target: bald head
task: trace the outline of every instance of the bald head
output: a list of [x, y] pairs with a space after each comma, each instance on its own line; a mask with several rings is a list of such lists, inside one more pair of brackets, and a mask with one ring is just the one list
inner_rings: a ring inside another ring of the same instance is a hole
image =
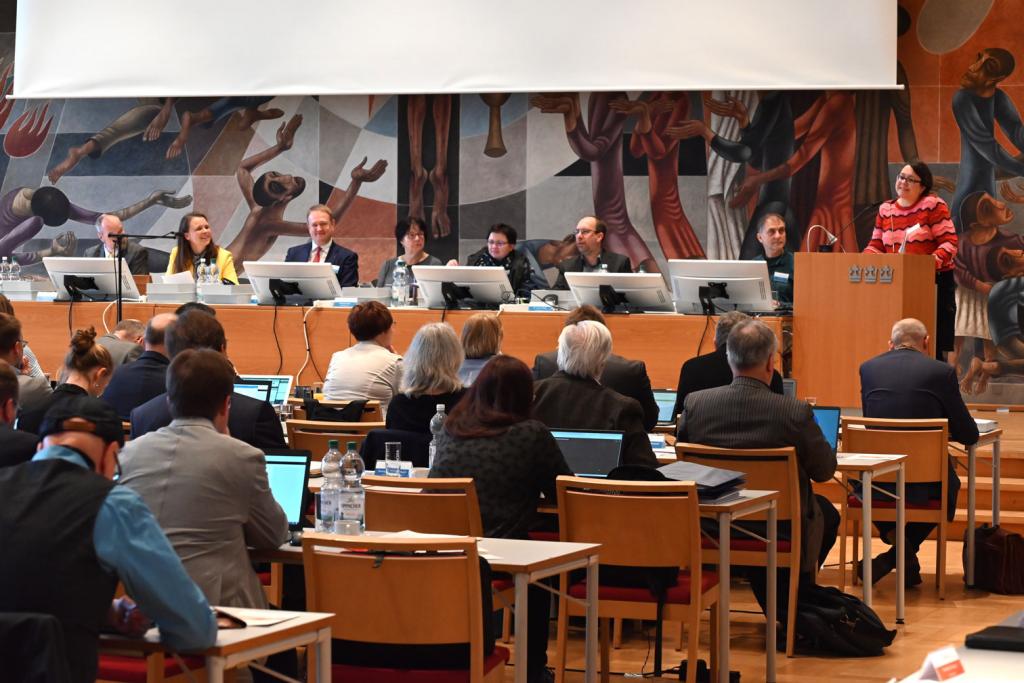
[[145, 349], [148, 351], [153, 351], [169, 357], [165, 342], [165, 335], [168, 325], [176, 320], [178, 316], [173, 313], [161, 313], [151, 318], [147, 324], [145, 330], [144, 339]]
[[910, 348], [923, 353], [927, 351], [929, 337], [925, 325], [919, 320], [912, 318], [908, 318], [897, 321], [893, 326], [890, 337], [890, 349], [897, 349]]
[[109, 236], [113, 234], [120, 234], [124, 231], [121, 219], [114, 215], [110, 214], [102, 214], [96, 221], [95, 225], [99, 239], [103, 244], [106, 250], [110, 253], [114, 253], [114, 242]]

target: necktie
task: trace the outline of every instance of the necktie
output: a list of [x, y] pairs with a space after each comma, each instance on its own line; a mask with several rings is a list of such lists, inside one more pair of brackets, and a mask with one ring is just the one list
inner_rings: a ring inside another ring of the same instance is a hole
[[319, 246], [317, 246], [315, 251], [312, 263], [319, 263], [321, 260], [322, 248]]

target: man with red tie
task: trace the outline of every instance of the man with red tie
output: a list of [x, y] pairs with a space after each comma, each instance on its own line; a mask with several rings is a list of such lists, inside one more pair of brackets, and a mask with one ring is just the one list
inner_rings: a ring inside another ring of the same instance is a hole
[[307, 213], [307, 226], [311, 241], [288, 249], [284, 260], [290, 262], [329, 263], [334, 266], [339, 282], [342, 286], [356, 286], [358, 282], [358, 254], [335, 243], [334, 238], [336, 223], [330, 208], [322, 203], [311, 207]]

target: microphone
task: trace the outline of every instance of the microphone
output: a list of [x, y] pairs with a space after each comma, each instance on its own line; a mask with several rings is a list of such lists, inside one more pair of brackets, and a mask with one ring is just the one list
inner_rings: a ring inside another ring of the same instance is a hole
[[[815, 227], [820, 228], [829, 238], [825, 245], [821, 246], [826, 247], [823, 251], [832, 251], [831, 247], [841, 238], [850, 227], [854, 225], [859, 218], [869, 211], [876, 210], [883, 203], [888, 200], [883, 200], [867, 205], [855, 214], [851, 220], [843, 225], [834, 235], [822, 226], [818, 225], [812, 226], [808, 229], [807, 236], [809, 237], [811, 230]], [[805, 242], [805, 248], [809, 247], [809, 238]]]
[[920, 224], [915, 224], [906, 230], [904, 235], [904, 239], [898, 252], [898, 253], [903, 254], [905, 253], [905, 248], [908, 240], [911, 235], [922, 230]]

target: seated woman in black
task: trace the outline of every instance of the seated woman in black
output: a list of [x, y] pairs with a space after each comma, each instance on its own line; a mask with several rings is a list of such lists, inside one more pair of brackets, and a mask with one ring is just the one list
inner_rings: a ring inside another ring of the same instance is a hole
[[429, 424], [436, 412], [436, 406], [443, 403], [447, 415], [466, 392], [458, 373], [464, 358], [462, 346], [452, 327], [446, 323], [430, 323], [421, 327], [416, 333], [404, 358], [400, 390], [390, 402], [386, 416], [386, 428], [430, 434]]

